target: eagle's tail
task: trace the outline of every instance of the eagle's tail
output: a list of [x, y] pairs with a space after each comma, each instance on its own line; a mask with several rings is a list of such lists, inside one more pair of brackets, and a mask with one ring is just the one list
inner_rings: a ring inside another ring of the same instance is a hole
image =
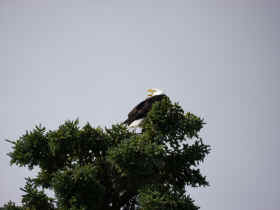
[[128, 127], [131, 128], [136, 128], [140, 127], [141, 123], [143, 122], [143, 118], [139, 119], [138, 119], [130, 123], [127, 123]]

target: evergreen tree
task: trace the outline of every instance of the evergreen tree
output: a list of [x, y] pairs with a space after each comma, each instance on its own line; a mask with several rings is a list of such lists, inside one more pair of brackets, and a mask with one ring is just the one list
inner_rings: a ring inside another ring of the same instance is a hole
[[10, 201], [8, 203], [3, 206], [5, 207], [1, 207], [0, 210], [23, 210], [23, 208], [18, 206], [16, 206], [16, 204], [14, 202]]
[[[24, 189], [23, 204], [24, 209], [50, 210], [54, 209], [65, 210], [123, 210], [162, 210], [166, 209], [179, 210], [197, 210], [198, 208], [188, 194], [188, 187], [208, 186], [206, 178], [202, 176], [197, 166], [201, 163], [209, 152], [210, 147], [204, 144], [199, 133], [204, 123], [202, 119], [190, 113], [185, 114], [182, 108], [177, 104], [172, 104], [170, 100], [167, 98], [154, 104], [152, 109], [144, 120], [142, 133], [131, 132], [122, 124], [114, 125], [110, 128], [93, 127], [88, 123], [80, 129], [78, 120], [74, 121], [67, 121], [56, 130], [47, 131], [45, 127], [37, 126], [32, 131], [28, 132], [15, 141], [10, 141], [13, 145], [13, 150], [9, 155], [11, 159], [11, 163], [20, 166], [27, 166], [30, 170], [38, 166], [40, 170], [36, 177], [32, 179], [28, 178]], [[55, 201], [47, 197], [44, 193], [44, 189], [52, 189], [55, 193]]]

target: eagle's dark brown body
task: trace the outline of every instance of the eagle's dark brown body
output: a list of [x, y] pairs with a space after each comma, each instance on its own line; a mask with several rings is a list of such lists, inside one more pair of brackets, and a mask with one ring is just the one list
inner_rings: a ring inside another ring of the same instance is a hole
[[133, 121], [141, 119], [146, 117], [148, 113], [151, 109], [153, 104], [158, 101], [161, 101], [167, 95], [162, 94], [160, 95], [158, 95], [150, 97], [140, 103], [135, 107], [132, 110], [128, 115], [128, 119], [124, 121], [125, 124], [130, 125]]

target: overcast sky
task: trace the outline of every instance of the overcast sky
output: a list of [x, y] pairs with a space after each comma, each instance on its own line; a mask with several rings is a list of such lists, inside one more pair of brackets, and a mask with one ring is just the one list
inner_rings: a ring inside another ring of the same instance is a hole
[[207, 124], [202, 131], [204, 142], [212, 146], [212, 151], [202, 166], [203, 173], [207, 176], [211, 186], [189, 191], [202, 210], [278, 210], [280, 205], [279, 133], [280, 47], [280, 5], [279, 1], [263, 0], [210, 1], [164, 0], [81, 0], [77, 1], [63, 0], [58, 1], [28, 0], [0, 0], [0, 174], [0, 206], [9, 200], [20, 202], [22, 192], [18, 189], [24, 186], [24, 177], [35, 174], [25, 169], [9, 165], [9, 157], [5, 154], [11, 150], [11, 146], [4, 139], [14, 140], [40, 123], [50, 129], [55, 129], [66, 120], [79, 118], [82, 125], [87, 121], [96, 126], [106, 126], [123, 121], [132, 107], [146, 97], [146, 90], [153, 87], [162, 89], [175, 102], [179, 102], [184, 109], [204, 118]]

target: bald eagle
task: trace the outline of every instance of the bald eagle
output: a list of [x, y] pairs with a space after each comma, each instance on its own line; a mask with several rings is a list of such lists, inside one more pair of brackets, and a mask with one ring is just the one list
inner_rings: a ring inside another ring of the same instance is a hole
[[149, 95], [148, 93], [148, 98], [143, 101], [136, 106], [129, 112], [128, 117], [124, 122], [124, 124], [128, 125], [129, 128], [136, 128], [140, 126], [143, 119], [147, 116], [148, 112], [152, 109], [152, 106], [155, 102], [160, 101], [167, 96], [162, 92], [164, 91], [154, 88], [152, 89], [148, 89]]

